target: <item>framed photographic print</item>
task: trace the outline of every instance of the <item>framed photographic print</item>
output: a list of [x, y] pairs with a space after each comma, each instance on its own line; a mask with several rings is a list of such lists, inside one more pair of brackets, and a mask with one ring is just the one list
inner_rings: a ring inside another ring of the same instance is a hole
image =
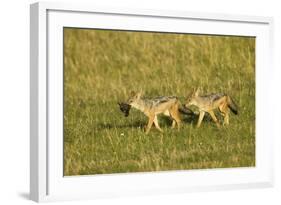
[[272, 18], [177, 11], [163, 11], [115, 8], [97, 8], [92, 5], [49, 3], [36, 3], [31, 5], [31, 73], [31, 151], [30, 196], [32, 200], [39, 201], [63, 200], [165, 193], [259, 187], [268, 187], [273, 185], [273, 136], [271, 123], [267, 120], [271, 114], [266, 111], [265, 107], [270, 107], [269, 99], [272, 73], [272, 32], [273, 22]]

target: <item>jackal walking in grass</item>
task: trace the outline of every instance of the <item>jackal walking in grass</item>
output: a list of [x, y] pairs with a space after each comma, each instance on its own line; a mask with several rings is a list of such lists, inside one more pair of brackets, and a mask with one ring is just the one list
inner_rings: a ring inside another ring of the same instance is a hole
[[132, 92], [130, 97], [126, 103], [130, 105], [134, 108], [139, 110], [145, 114], [149, 119], [146, 128], [145, 133], [149, 133], [150, 130], [152, 125], [154, 124], [157, 129], [162, 132], [162, 130], [159, 125], [158, 122], [157, 115], [159, 114], [163, 114], [171, 117], [173, 121], [172, 124], [172, 128], [173, 128], [177, 125], [178, 128], [180, 128], [181, 120], [179, 112], [180, 103], [177, 97], [173, 96], [163, 96], [152, 98], [143, 98], [141, 92], [138, 93]]
[[206, 112], [210, 114], [211, 117], [219, 128], [221, 126], [220, 125], [215, 115], [214, 110], [218, 109], [224, 118], [223, 126], [224, 125], [228, 125], [229, 123], [229, 110], [230, 110], [235, 114], [237, 115], [238, 113], [237, 105], [234, 102], [230, 96], [222, 93], [211, 94], [207, 95], [199, 95], [199, 89], [196, 89], [198, 90], [192, 92], [187, 98], [185, 105], [185, 107], [188, 107], [192, 105], [196, 106], [199, 110], [199, 118], [197, 123], [197, 127], [200, 127], [202, 121]]

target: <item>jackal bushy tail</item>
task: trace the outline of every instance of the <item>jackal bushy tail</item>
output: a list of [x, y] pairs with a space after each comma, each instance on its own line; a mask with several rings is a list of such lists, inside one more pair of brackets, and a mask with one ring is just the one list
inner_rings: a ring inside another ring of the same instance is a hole
[[227, 102], [228, 106], [232, 112], [236, 115], [238, 114], [238, 110], [237, 106], [233, 100], [230, 96], [227, 96]]

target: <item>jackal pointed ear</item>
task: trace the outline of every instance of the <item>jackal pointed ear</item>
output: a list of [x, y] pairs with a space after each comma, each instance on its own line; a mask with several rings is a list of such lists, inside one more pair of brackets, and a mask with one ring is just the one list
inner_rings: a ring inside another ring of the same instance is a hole
[[138, 100], [142, 95], [142, 91], [141, 91], [139, 92], [138, 92], [136, 96]]
[[136, 94], [136, 92], [135, 91], [131, 91], [130, 94], [130, 96], [135, 96]]
[[189, 93], [188, 97], [195, 97], [198, 89], [197, 88], [193, 88], [191, 92]]
[[187, 92], [187, 96], [185, 97], [189, 98], [193, 96], [194, 94], [194, 89], [188, 93]]
[[200, 91], [200, 88], [197, 88], [194, 93], [194, 96], [198, 96]]

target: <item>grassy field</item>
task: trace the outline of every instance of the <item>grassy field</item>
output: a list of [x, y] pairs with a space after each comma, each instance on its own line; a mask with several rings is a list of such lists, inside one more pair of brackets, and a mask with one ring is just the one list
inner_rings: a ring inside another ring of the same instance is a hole
[[[138, 172], [193, 169], [240, 167], [255, 166], [255, 38], [243, 37], [170, 34], [77, 29], [65, 28], [64, 33], [64, 175], [82, 175], [112, 173]], [[171, 130], [171, 120], [164, 116], [159, 117], [159, 123], [165, 133], [160, 133], [154, 127], [147, 136], [142, 129], [148, 120], [142, 112], [132, 109], [127, 119], [120, 111], [117, 102], [127, 100], [130, 92], [142, 90], [145, 96], [177, 95], [183, 103], [186, 95], [193, 89], [199, 87], [203, 94], [222, 92], [229, 94], [239, 107], [239, 116], [230, 114], [230, 125], [219, 130], [207, 115], [200, 128], [196, 129], [197, 116], [188, 116], [182, 115], [183, 125], [180, 130]]]

